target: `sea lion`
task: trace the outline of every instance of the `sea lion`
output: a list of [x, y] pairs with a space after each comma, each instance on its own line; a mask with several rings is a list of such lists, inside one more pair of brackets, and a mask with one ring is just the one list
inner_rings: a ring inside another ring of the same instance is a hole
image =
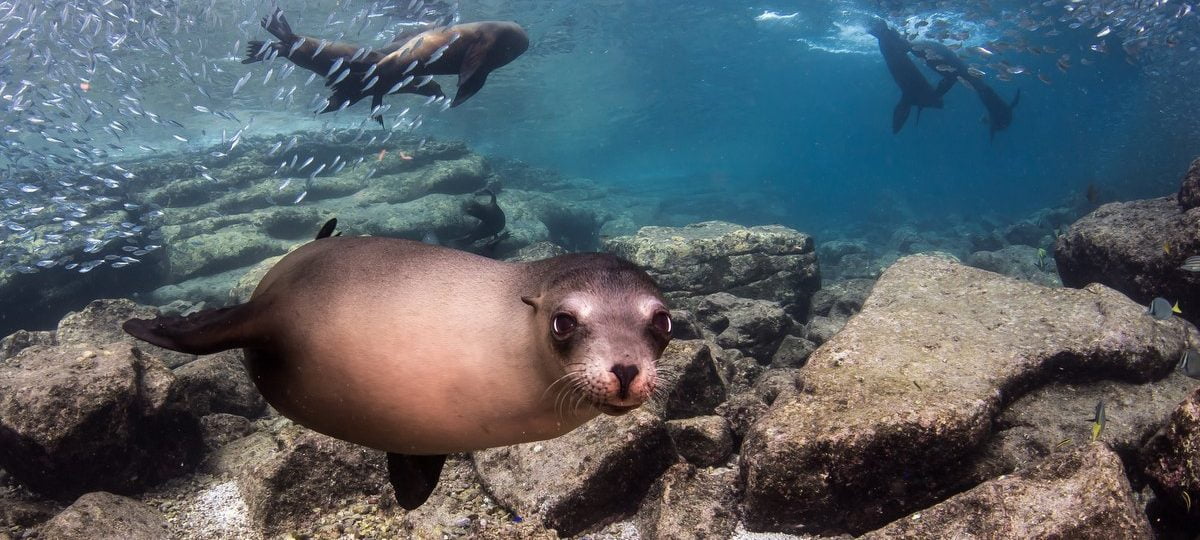
[[599, 414], [621, 415], [645, 403], [658, 384], [655, 362], [671, 338], [671, 316], [653, 279], [632, 263], [608, 254], [569, 254], [527, 264], [496, 261], [457, 250], [401, 239], [331, 236], [333, 225], [326, 225], [317, 239], [284, 256], [264, 277], [247, 303], [181, 317], [127, 320], [122, 327], [136, 338], [174, 350], [202, 354], [243, 347], [247, 370], [265, 399], [282, 414], [309, 428], [340, 439], [388, 452], [389, 475], [401, 505], [410, 509], [422, 504], [436, 484], [446, 454], [559, 437]]
[[[498, 205], [495, 193], [488, 188], [475, 193], [475, 197], [463, 204], [463, 212], [479, 220], [479, 224], [470, 233], [454, 240], [455, 244], [464, 247], [469, 247], [479, 240], [490, 240], [484, 245], [480, 247], [485, 250], [494, 248], [497, 243], [507, 237], [507, 234], [503, 234], [506, 224], [506, 217], [502, 208]], [[481, 203], [476, 198], [482, 195], [490, 196], [489, 202]]]
[[942, 78], [936, 89], [937, 95], [944, 95], [956, 82], [960, 82], [976, 92], [987, 113], [984, 120], [989, 126], [989, 138], [993, 139], [996, 132], [1006, 129], [1011, 124], [1013, 116], [1012, 111], [1020, 101], [1020, 88], [1011, 103], [1005, 101], [979, 76], [971, 71], [969, 67], [953, 50], [941, 43], [930, 41], [921, 41], [912, 44], [912, 53], [923, 60], [929, 68], [938, 73]]
[[911, 47], [907, 40], [881, 20], [874, 20], [867, 31], [877, 38], [880, 50], [893, 79], [902, 91], [902, 95], [893, 112], [893, 133], [899, 133], [910, 114], [912, 106], [918, 109], [917, 121], [923, 108], [943, 108], [942, 94], [938, 93], [919, 70], [908, 54]]
[[481, 89], [489, 73], [509, 63], [528, 49], [528, 38], [523, 28], [514, 22], [502, 21], [483, 21], [427, 30], [409, 38], [402, 46], [378, 59], [372, 57], [351, 62], [351, 76], [330, 85], [335, 89], [324, 112], [339, 109], [368, 95], [380, 96], [392, 92], [394, 88], [407, 88], [434, 75], [458, 75], [458, 88], [450, 106], [457, 107]]
[[[277, 7], [272, 13], [261, 20], [260, 25], [280, 41], [273, 42], [248, 41], [246, 56], [241, 63], [248, 64], [282, 56], [300, 67], [332, 80], [336, 80], [348, 70], [351, 59], [374, 62], [399, 49], [406, 43], [410, 33], [402, 33], [393, 41], [376, 50], [344, 42], [329, 42], [325, 40], [295, 34], [285, 18], [281, 9]], [[410, 93], [427, 96], [445, 96], [440, 87], [434, 80], [420, 86], [412, 85], [399, 89], [394, 93]], [[383, 93], [378, 93], [372, 105], [373, 109], [382, 103]], [[347, 72], [346, 78], [353, 75]]]

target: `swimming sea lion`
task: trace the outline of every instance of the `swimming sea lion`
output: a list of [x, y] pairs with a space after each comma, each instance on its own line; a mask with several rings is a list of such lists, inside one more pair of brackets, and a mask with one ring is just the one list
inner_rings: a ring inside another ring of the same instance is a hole
[[[348, 71], [352, 60], [374, 62], [399, 49], [406, 43], [408, 34], [402, 34], [394, 41], [374, 50], [349, 43], [329, 41], [295, 34], [284, 17], [281, 8], [276, 8], [271, 14], [261, 20], [260, 25], [279, 40], [275, 42], [248, 41], [246, 57], [241, 63], [248, 64], [282, 56], [300, 67], [332, 80], [339, 80], [345, 71], [345, 78], [352, 76]], [[395, 93], [410, 93], [427, 96], [445, 96], [440, 87], [434, 80], [420, 86], [412, 85], [397, 89]], [[383, 94], [379, 93], [373, 103], [373, 108], [381, 105]]]
[[463, 211], [481, 222], [469, 233], [455, 240], [456, 243], [462, 246], [470, 246], [479, 240], [488, 239], [492, 240], [488, 247], [492, 247], [506, 236], [501, 234], [504, 230], [506, 223], [506, 217], [502, 208], [498, 205], [495, 193], [487, 189], [476, 192], [475, 196], [486, 195], [490, 197], [489, 203], [481, 203], [473, 198], [463, 204]]
[[244, 347], [245, 365], [264, 398], [282, 414], [320, 433], [388, 452], [389, 474], [402, 507], [412, 509], [423, 503], [436, 484], [446, 454], [547, 439], [566, 433], [599, 414], [621, 415], [645, 403], [658, 383], [655, 362], [671, 338], [671, 317], [653, 280], [632, 263], [608, 254], [570, 254], [530, 263], [501, 262], [443, 247], [400, 239], [330, 236], [333, 226], [326, 226], [317, 239], [288, 254], [266, 274], [247, 303], [181, 317], [127, 320], [122, 327], [134, 337], [177, 351], [204, 354]]
[[893, 133], [897, 133], [901, 130], [909, 115], [912, 107], [918, 107], [918, 122], [922, 108], [943, 108], [942, 95], [928, 82], [908, 55], [911, 46], [907, 40], [881, 20], [874, 20], [867, 31], [877, 38], [882, 55], [894, 80], [901, 90], [902, 95], [893, 112]]
[[489, 73], [509, 63], [528, 49], [528, 38], [523, 28], [514, 22], [498, 21], [485, 21], [457, 25], [424, 31], [408, 39], [402, 46], [379, 59], [365, 58], [351, 63], [352, 74], [344, 80], [330, 84], [335, 89], [324, 112], [339, 109], [368, 95], [380, 96], [418, 84], [434, 75], [458, 75], [458, 89], [450, 107], [458, 106], [481, 89]]
[[943, 77], [935, 91], [939, 95], [946, 93], [956, 82], [960, 82], [976, 92], [987, 112], [986, 122], [989, 126], [989, 136], [994, 139], [994, 133], [1005, 129], [1011, 124], [1013, 116], [1012, 111], [1019, 102], [1020, 96], [1019, 88], [1011, 103], [1005, 101], [979, 76], [973, 73], [967, 64], [953, 50], [941, 43], [930, 41], [912, 43], [912, 51], [914, 55], [924, 60], [927, 66]]

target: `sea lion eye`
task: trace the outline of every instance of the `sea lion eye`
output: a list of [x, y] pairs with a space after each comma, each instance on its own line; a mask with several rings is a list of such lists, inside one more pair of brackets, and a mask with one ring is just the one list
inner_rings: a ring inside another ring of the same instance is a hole
[[564, 313], [557, 313], [552, 320], [552, 330], [556, 338], [565, 338], [576, 328], [578, 323], [575, 318], [568, 314]]
[[666, 335], [670, 335], [672, 328], [672, 321], [669, 313], [665, 311], [658, 311], [652, 316], [651, 323], [657, 330]]

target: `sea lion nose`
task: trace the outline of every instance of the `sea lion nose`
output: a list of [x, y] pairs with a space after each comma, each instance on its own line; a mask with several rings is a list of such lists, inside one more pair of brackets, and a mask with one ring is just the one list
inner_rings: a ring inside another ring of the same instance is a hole
[[629, 364], [621, 364], [619, 365], [614, 365], [611, 370], [616, 377], [619, 383], [619, 389], [618, 398], [625, 399], [628, 397], [631, 384], [638, 374], [639, 370], [637, 366]]

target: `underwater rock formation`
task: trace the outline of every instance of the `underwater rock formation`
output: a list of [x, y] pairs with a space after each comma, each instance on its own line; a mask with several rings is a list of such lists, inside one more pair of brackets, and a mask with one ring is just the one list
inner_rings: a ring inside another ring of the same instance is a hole
[[635, 411], [619, 417], [602, 416], [556, 439], [473, 452], [473, 459], [481, 480], [485, 486], [501, 503], [525, 519], [536, 517], [562, 535], [574, 535], [604, 519], [632, 512], [656, 478], [676, 460], [666, 426], [660, 418], [643, 411]]
[[80, 496], [75, 502], [46, 523], [40, 532], [42, 537], [59, 540], [90, 540], [100, 538], [118, 538], [130, 540], [157, 540], [169, 536], [168, 523], [158, 511], [139, 501], [106, 492], [94, 492]]
[[1154, 539], [1146, 517], [1135, 504], [1120, 458], [1101, 443], [1093, 443], [1079, 449], [1054, 455], [1036, 466], [1015, 475], [991, 480], [936, 505], [895, 521], [861, 537], [865, 540], [977, 537], [1006, 538], [1095, 538]]
[[935, 257], [914, 256], [901, 259], [881, 276], [859, 314], [808, 359], [802, 393], [782, 395], [750, 430], [742, 449], [742, 475], [746, 482], [745, 521], [750, 530], [861, 534], [934, 501], [959, 481], [957, 464], [981, 446], [992, 431], [994, 419], [1011, 400], [1050, 380], [1114, 378], [1138, 383], [1164, 377], [1172, 369], [1194, 327], [1180, 319], [1156, 321], [1144, 309], [1113, 290], [1095, 284], [1083, 290], [1044, 288]]
[[199, 422], [183, 408], [175, 376], [156, 358], [124, 342], [105, 343], [70, 343], [51, 346], [30, 346], [0, 365], [0, 465], [32, 490], [57, 500], [68, 500], [90, 491], [134, 492], [190, 470], [200, 459], [203, 446]]
[[695, 316], [713, 336], [713, 340], [724, 349], [736, 349], [755, 359], [761, 364], [769, 364], [781, 341], [794, 324], [779, 303], [771, 301], [741, 298], [722, 292], [697, 298], [694, 308]]
[[978, 251], [973, 253], [964, 260], [967, 265], [1049, 287], [1058, 287], [1062, 285], [1055, 268], [1055, 262], [1051, 257], [1043, 255], [1045, 251], [1039, 252], [1037, 248], [1026, 245], [1010, 245], [994, 251]]
[[1183, 208], [1175, 195], [1161, 198], [1105, 204], [1076, 222], [1059, 238], [1055, 247], [1055, 257], [1064, 286], [1081, 287], [1090, 283], [1101, 283], [1118, 290], [1140, 303], [1147, 304], [1155, 297], [1165, 297], [1172, 303], [1179, 302], [1183, 317], [1193, 322], [1200, 321], [1200, 273], [1184, 271], [1180, 267], [1189, 256], [1200, 255], [1200, 210]]
[[1166, 425], [1142, 449], [1140, 457], [1144, 467], [1144, 472], [1157, 493], [1173, 513], [1182, 515], [1185, 522], [1190, 522], [1194, 533], [1196, 521], [1200, 515], [1200, 492], [1200, 389], [1196, 389], [1170, 416]]
[[604, 250], [625, 258], [644, 268], [656, 280], [668, 299], [677, 301], [671, 306], [688, 308], [694, 297], [723, 292], [745, 298], [778, 301], [790, 315], [801, 320], [806, 316], [811, 296], [820, 286], [820, 273], [812, 239], [806, 234], [781, 226], [746, 227], [726, 222], [710, 221], [681, 227], [643, 227], [634, 235], [606, 239], [603, 243]]
[[684, 340], [676, 339], [670, 343], [657, 363], [658, 369], [664, 376], [660, 392], [666, 397], [662, 401], [660, 416], [668, 420], [709, 415], [727, 398], [727, 384], [713, 355], [713, 347], [707, 342], [700, 340]]
[[699, 467], [707, 467], [718, 466], [724, 463], [734, 449], [732, 434], [727, 421], [719, 416], [711, 415], [668, 421], [667, 426], [672, 441], [680, 457]]
[[1181, 187], [1177, 195], [1177, 200], [1182, 210], [1186, 211], [1200, 206], [1200, 157], [1193, 161], [1184, 177]]
[[718, 469], [700, 469], [687, 463], [677, 463], [660, 476], [649, 491], [635, 520], [642, 538], [677, 540], [704, 538], [718, 539], [731, 537], [737, 521], [735, 510], [737, 500], [736, 471], [728, 468]]

